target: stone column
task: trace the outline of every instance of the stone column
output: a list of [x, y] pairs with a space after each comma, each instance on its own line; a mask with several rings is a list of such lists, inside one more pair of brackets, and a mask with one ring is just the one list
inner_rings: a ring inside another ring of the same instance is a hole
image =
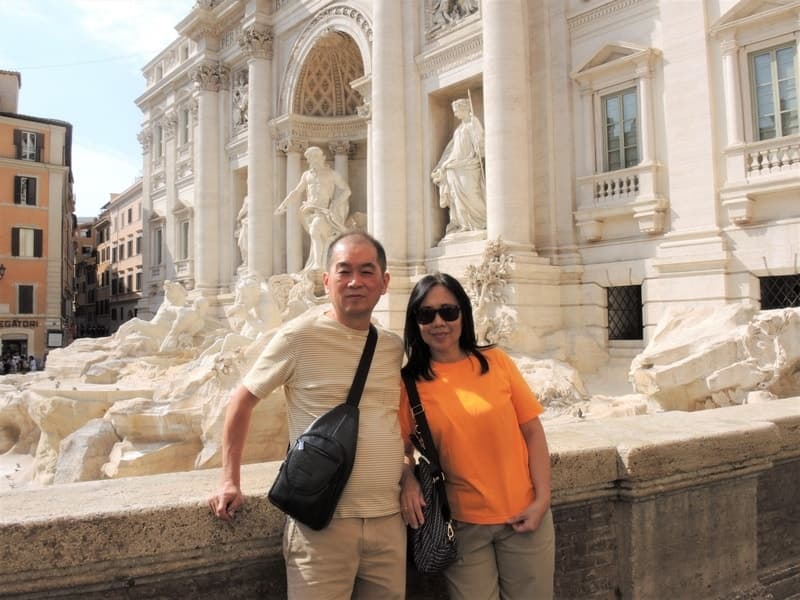
[[[166, 247], [172, 252], [173, 260], [166, 261], [166, 268], [165, 279], [175, 279], [178, 274], [176, 261], [181, 255], [178, 247], [179, 241], [178, 229], [180, 224], [176, 221], [174, 211], [176, 203], [177, 192], [176, 185], [176, 140], [177, 116], [174, 110], [170, 109], [161, 119], [161, 125], [163, 134], [165, 191], [166, 197], [165, 210], [166, 222], [164, 234]], [[188, 252], [190, 259], [193, 252]], [[184, 277], [189, 273], [183, 273]]]
[[227, 86], [229, 73], [228, 68], [220, 63], [210, 62], [201, 63], [192, 73], [192, 77], [198, 89], [197, 97], [198, 105], [198, 122], [195, 152], [195, 205], [194, 209], [195, 223], [198, 239], [202, 238], [202, 243], [195, 244], [194, 280], [201, 293], [208, 292], [215, 293], [219, 282], [219, 258], [218, 245], [222, 243], [218, 226], [218, 214], [220, 179], [218, 155], [221, 147], [220, 134], [220, 118], [218, 93], [223, 86]]
[[374, 231], [374, 223], [373, 219], [374, 213], [373, 207], [374, 201], [374, 197], [372, 185], [372, 179], [373, 167], [370, 153], [372, 148], [374, 147], [372, 137], [372, 129], [371, 106], [370, 101], [364, 101], [366, 102], [357, 108], [357, 114], [367, 122], [367, 138], [366, 140], [368, 152], [366, 183], [366, 199], [367, 227], [368, 231]]
[[352, 153], [353, 144], [347, 141], [337, 141], [329, 144], [329, 149], [334, 156], [334, 169], [349, 185], [349, 157]]
[[374, 28], [371, 107], [372, 111], [372, 144], [369, 150], [373, 169], [371, 176], [373, 198], [370, 207], [374, 215], [371, 221], [374, 228], [372, 232], [384, 245], [389, 261], [404, 257], [407, 236], [406, 213], [406, 165], [405, 98], [403, 84], [405, 80], [404, 65], [404, 39], [403, 35], [404, 3], [396, 1], [373, 2], [373, 20]]
[[142, 273], [141, 296], [137, 306], [137, 313], [140, 318], [149, 319], [154, 313], [150, 306], [150, 286], [154, 283], [152, 273], [154, 266], [153, 261], [154, 257], [151, 246], [151, 234], [152, 201], [150, 186], [151, 182], [151, 158], [152, 132], [149, 128], [141, 130], [137, 137], [142, 147], [142, 220], [143, 224], [142, 231]]
[[487, 235], [490, 240], [500, 235], [508, 243], [530, 248], [533, 244], [531, 233], [533, 229], [533, 197], [530, 176], [530, 153], [527, 136], [521, 133], [530, 130], [529, 122], [530, 100], [528, 91], [530, 80], [527, 68], [528, 42], [526, 32], [526, 21], [522, 0], [482, 2], [483, 64], [487, 206]]
[[[268, 128], [268, 124], [272, 94], [271, 83], [272, 34], [269, 28], [258, 22], [245, 27], [239, 40], [243, 52], [248, 55], [248, 123], [247, 142], [248, 156], [247, 193], [249, 201], [248, 268], [266, 278], [272, 274], [273, 266], [272, 236], [274, 203], [272, 183], [273, 179], [273, 149]], [[269, 236], [264, 240], [264, 231]]]
[[636, 73], [638, 77], [638, 92], [640, 104], [640, 109], [639, 114], [642, 115], [641, 132], [641, 165], [651, 165], [655, 159], [653, 141], [653, 124], [652, 120], [653, 112], [651, 108], [652, 104], [652, 88], [653, 68], [648, 64], [638, 66]]
[[[295, 204], [286, 208], [286, 264], [287, 272], [292, 273], [298, 272], [304, 267], [303, 246], [303, 231], [298, 212], [299, 205]], [[308, 147], [308, 143], [290, 139], [284, 141], [281, 148], [286, 154], [286, 188], [284, 192], [284, 198], [299, 183], [302, 173], [302, 155]]]
[[743, 143], [743, 137], [741, 117], [742, 113], [740, 94], [740, 86], [738, 60], [738, 46], [735, 39], [726, 39], [721, 45], [723, 56], [723, 77], [725, 100], [726, 123], [728, 147], [740, 145]]

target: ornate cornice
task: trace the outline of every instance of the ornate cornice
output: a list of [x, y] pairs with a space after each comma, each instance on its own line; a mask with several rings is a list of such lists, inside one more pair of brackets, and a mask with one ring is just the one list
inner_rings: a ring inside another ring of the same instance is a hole
[[328, 19], [333, 16], [343, 16], [352, 20], [361, 28], [367, 40], [371, 44], [373, 40], [373, 32], [370, 24], [367, 18], [358, 10], [352, 7], [343, 5], [337, 5], [328, 8], [316, 14], [311, 20], [305, 29], [302, 35], [308, 35], [315, 30], [319, 23]]
[[275, 140], [292, 139], [300, 141], [325, 139], [330, 140], [342, 139], [355, 140], [366, 138], [366, 124], [363, 118], [355, 116], [331, 118], [310, 117], [292, 114], [280, 117], [269, 122], [271, 135]]
[[207, 62], [199, 65], [190, 72], [190, 77], [198, 88], [205, 91], [212, 91], [217, 92], [221, 89], [227, 89], [229, 82], [229, 68], [221, 63], [215, 63]]
[[483, 50], [482, 43], [482, 36], [480, 32], [476, 33], [454, 45], [422, 55], [416, 59], [421, 78], [425, 78], [438, 74], [480, 58]]
[[271, 59], [273, 54], [273, 35], [271, 29], [265, 26], [253, 25], [243, 30], [239, 37], [239, 45], [243, 52], [250, 57], [255, 58], [260, 58]]
[[638, 4], [642, 4], [644, 0], [615, 0], [577, 15], [568, 19], [568, 27], [570, 32], [587, 25], [596, 20], [615, 15], [619, 12], [627, 9]]

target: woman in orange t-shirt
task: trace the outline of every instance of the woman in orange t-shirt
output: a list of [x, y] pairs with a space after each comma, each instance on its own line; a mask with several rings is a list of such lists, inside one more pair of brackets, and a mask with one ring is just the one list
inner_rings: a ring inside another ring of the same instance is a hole
[[[458, 558], [445, 572], [450, 600], [519, 600], [553, 598], [554, 532], [551, 510], [550, 459], [545, 435], [539, 417], [543, 409], [510, 357], [498, 348], [477, 346], [470, 300], [459, 282], [450, 275], [438, 273], [424, 276], [413, 288], [406, 313], [404, 340], [409, 363], [403, 369], [413, 375], [446, 479], [446, 492], [456, 527]], [[408, 440], [414, 426], [407, 395], [404, 388], [399, 415], [406, 445], [407, 465], [400, 496], [404, 520], [415, 529], [423, 521], [421, 489], [409, 472], [414, 465], [413, 448]]]

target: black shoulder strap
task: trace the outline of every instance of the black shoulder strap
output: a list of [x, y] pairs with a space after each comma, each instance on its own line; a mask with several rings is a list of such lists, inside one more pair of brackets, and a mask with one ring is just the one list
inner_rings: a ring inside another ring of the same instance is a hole
[[346, 403], [354, 406], [358, 406], [364, 387], [374, 353], [378, 337], [377, 330], [374, 325], [370, 324], [368, 335], [365, 344], [355, 376], [347, 397]]
[[446, 521], [451, 519], [450, 509], [444, 486], [445, 475], [441, 468], [438, 454], [417, 389], [414, 376], [405, 371], [401, 371], [402, 377], [408, 394], [410, 406], [415, 425], [415, 431], [411, 440], [420, 452], [430, 464], [435, 484], [439, 489], [439, 493], [442, 504], [442, 513]]

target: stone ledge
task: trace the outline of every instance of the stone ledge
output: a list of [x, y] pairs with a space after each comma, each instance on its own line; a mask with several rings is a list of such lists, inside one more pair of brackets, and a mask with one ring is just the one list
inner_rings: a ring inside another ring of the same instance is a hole
[[[283, 594], [281, 543], [284, 516], [265, 499], [265, 492], [277, 472], [278, 462], [244, 466], [241, 480], [248, 500], [234, 523], [222, 523], [211, 516], [205, 500], [218, 484], [219, 469], [60, 485], [37, 489], [11, 491], [0, 496], [0, 597], [33, 598], [55, 597], [107, 598], [192, 597], [197, 599], [279, 597]], [[598, 510], [585, 513], [614, 519], [592, 534], [587, 524], [576, 523], [574, 544], [592, 544], [593, 535], [612, 535], [617, 544], [609, 547], [620, 570], [648, 555], [649, 548], [622, 544], [624, 539], [647, 540], [650, 526], [668, 532], [693, 515], [683, 513], [685, 503], [668, 501], [666, 494], [689, 493], [724, 510], [728, 505], [715, 495], [720, 483], [745, 494], [735, 501], [745, 515], [756, 516], [755, 484], [750, 482], [766, 469], [772, 469], [777, 482], [794, 472], [790, 458], [800, 456], [800, 398], [698, 413], [674, 413], [546, 426], [553, 461], [554, 513], [558, 518], [567, 506], [596, 506]], [[672, 511], [667, 522], [634, 521], [631, 510], [616, 511], [618, 501], [655, 499]], [[739, 529], [739, 541], [749, 548], [747, 556], [755, 556], [755, 523], [740, 523], [741, 515], [732, 512], [714, 516], [718, 523]], [[797, 578], [797, 556], [782, 556], [787, 566], [772, 575], [771, 590]], [[442, 591], [429, 591], [411, 576], [408, 598], [439, 598]], [[748, 562], [740, 581], [756, 583], [755, 565]], [[692, 573], [699, 565], [682, 563], [676, 554], [672, 568]], [[637, 589], [637, 579], [606, 583]], [[568, 586], [578, 573], [565, 571], [560, 584]], [[705, 536], [718, 529], [706, 523]], [[566, 524], [557, 520], [557, 529], [564, 533]], [[656, 583], [661, 575], [649, 573]]]

